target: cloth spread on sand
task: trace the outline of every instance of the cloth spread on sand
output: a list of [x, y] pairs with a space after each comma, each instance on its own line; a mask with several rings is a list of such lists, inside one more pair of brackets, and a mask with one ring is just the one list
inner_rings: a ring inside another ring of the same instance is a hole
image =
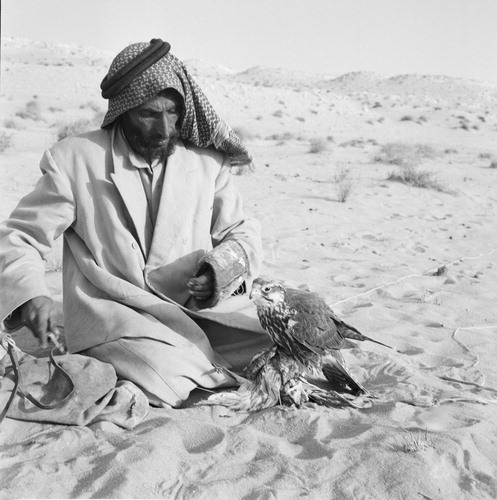
[[207, 147], [212, 145], [232, 158], [232, 164], [241, 165], [251, 163], [251, 157], [245, 145], [238, 135], [219, 117], [203, 92], [188, 72], [184, 64], [166, 49], [168, 44], [154, 38], [150, 43], [139, 43], [131, 44], [118, 54], [111, 64], [108, 73], [101, 84], [102, 96], [109, 99], [109, 105], [101, 128], [107, 128], [123, 113], [150, 100], [163, 90], [169, 88], [175, 89], [182, 96], [184, 105], [179, 134], [181, 138], [201, 147]]
[[[148, 399], [138, 387], [129, 381], [118, 381], [114, 366], [89, 357], [76, 354], [67, 354], [49, 358], [36, 358], [19, 350], [14, 346], [15, 351], [14, 362], [7, 355], [5, 349], [0, 346], [0, 411], [8, 406], [7, 417], [15, 419], [36, 422], [45, 422], [68, 425], [87, 425], [101, 421], [111, 422], [123, 428], [132, 429], [146, 417], [149, 407]], [[54, 370], [55, 365], [60, 369]]]

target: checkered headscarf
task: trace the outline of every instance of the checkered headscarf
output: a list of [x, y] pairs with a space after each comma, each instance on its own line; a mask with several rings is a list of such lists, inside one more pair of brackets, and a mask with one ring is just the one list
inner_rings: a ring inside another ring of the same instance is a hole
[[149, 43], [137, 43], [130, 45], [118, 54], [112, 62], [108, 72], [101, 85], [103, 97], [109, 99], [108, 109], [101, 127], [105, 128], [111, 126], [118, 116], [135, 107], [145, 103], [156, 96], [161, 91], [167, 88], [172, 88], [179, 92], [183, 99], [184, 106], [179, 135], [183, 139], [187, 140], [200, 147], [207, 147], [211, 145], [229, 155], [233, 165], [251, 164], [251, 156], [242, 140], [216, 113], [205, 95], [189, 74], [184, 64], [169, 52], [169, 44], [155, 39]]

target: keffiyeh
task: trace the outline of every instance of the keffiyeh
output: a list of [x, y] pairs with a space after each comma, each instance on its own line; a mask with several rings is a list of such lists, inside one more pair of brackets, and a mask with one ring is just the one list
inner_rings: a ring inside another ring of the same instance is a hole
[[251, 156], [242, 140], [217, 114], [203, 92], [187, 71], [185, 65], [169, 52], [170, 44], [154, 38], [150, 43], [137, 43], [130, 45], [118, 54], [111, 64], [108, 73], [101, 84], [102, 96], [109, 99], [108, 109], [101, 127], [107, 128], [123, 113], [150, 100], [165, 88], [173, 88], [183, 97], [184, 107], [179, 134], [181, 138], [201, 147], [213, 146], [231, 157], [233, 166], [251, 164]]

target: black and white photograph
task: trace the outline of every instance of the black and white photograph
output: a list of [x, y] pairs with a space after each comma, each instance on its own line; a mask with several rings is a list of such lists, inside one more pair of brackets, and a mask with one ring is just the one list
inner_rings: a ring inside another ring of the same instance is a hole
[[0, 499], [341, 500], [489, 500], [497, 498], [497, 7], [494, 0], [82, 0], [1, 0], [0, 107]]

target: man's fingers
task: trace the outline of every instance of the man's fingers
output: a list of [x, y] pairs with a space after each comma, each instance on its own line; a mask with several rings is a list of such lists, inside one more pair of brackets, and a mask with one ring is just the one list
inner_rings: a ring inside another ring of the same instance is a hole
[[199, 291], [199, 292], [203, 291], [212, 290], [214, 285], [214, 280], [202, 274], [201, 276], [194, 278], [189, 279], [187, 283], [188, 288], [192, 291]]
[[185, 282], [189, 290], [190, 294], [198, 300], [207, 300], [212, 296], [214, 292], [215, 282], [214, 273], [211, 267], [209, 265], [201, 274], [195, 277], [190, 278]]
[[199, 277], [190, 279], [187, 283], [191, 296], [192, 295], [199, 300], [206, 300], [211, 297], [214, 291], [214, 281], [206, 279], [203, 275]]
[[54, 323], [54, 315], [52, 302], [45, 297], [35, 297], [24, 304], [21, 310], [21, 317], [24, 323], [38, 339], [43, 347], [47, 347], [47, 336]]
[[47, 346], [47, 338], [50, 326], [49, 327], [50, 315], [47, 310], [43, 309], [36, 314], [34, 318], [31, 319], [31, 328], [34, 334], [39, 340], [43, 348]]
[[211, 297], [213, 293], [212, 289], [208, 291], [202, 292], [194, 292], [192, 293], [195, 298], [199, 300], [205, 300]]
[[207, 274], [203, 274], [189, 280], [192, 284], [193, 287], [204, 287], [213, 283], [215, 281], [214, 280], [213, 276]]
[[211, 297], [214, 291], [214, 287], [212, 286], [205, 286], [201, 288], [194, 288], [190, 287], [189, 290], [191, 295], [192, 295], [197, 299], [201, 300], [205, 300]]

